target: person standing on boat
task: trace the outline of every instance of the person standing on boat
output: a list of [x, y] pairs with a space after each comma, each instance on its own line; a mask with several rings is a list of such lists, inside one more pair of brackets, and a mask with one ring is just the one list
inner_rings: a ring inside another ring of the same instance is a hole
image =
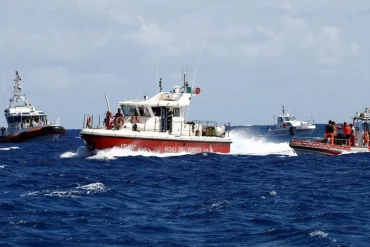
[[88, 114], [86, 120], [86, 128], [91, 128], [92, 126], [92, 116], [91, 118], [90, 114]]
[[363, 143], [364, 147], [368, 147], [369, 141], [369, 133], [366, 129], [363, 134]]
[[348, 139], [345, 133], [345, 128], [347, 125], [347, 123], [345, 121], [342, 126], [339, 126], [335, 125], [335, 121], [333, 127], [334, 125], [335, 131], [334, 129], [335, 144], [341, 145], [345, 145], [346, 144]]
[[350, 139], [352, 128], [345, 122], [344, 121], [343, 128], [343, 132], [346, 138], [346, 139], [348, 143], [349, 138]]
[[112, 119], [114, 118], [113, 114], [109, 111], [107, 111], [106, 114], [106, 116], [104, 120], [105, 125], [107, 130], [111, 129], [112, 125], [111, 120]]
[[334, 136], [335, 138], [338, 134], [338, 129], [339, 129], [343, 128], [341, 126], [337, 126], [335, 121], [332, 121], [333, 131]]
[[114, 123], [116, 128], [120, 129], [123, 125], [124, 121], [123, 118], [123, 114], [121, 108], [118, 108], [117, 112], [114, 117]]
[[334, 128], [332, 124], [332, 122], [330, 119], [329, 121], [325, 128], [325, 134], [324, 139], [330, 138], [330, 144], [334, 144]]
[[349, 137], [349, 141], [348, 145], [353, 147], [357, 145], [356, 144], [355, 129], [353, 123], [350, 123], [349, 125], [351, 129], [350, 138]]

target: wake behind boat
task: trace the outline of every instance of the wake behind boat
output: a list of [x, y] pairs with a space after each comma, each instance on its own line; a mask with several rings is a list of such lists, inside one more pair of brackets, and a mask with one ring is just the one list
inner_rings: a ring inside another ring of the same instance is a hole
[[228, 136], [229, 132], [228, 130], [229, 124], [220, 125], [213, 121], [186, 121], [186, 111], [189, 106], [192, 97], [200, 94], [200, 88], [192, 88], [188, 86], [186, 74], [184, 74], [184, 86], [175, 86], [171, 92], [162, 92], [161, 79], [159, 83], [160, 92], [156, 95], [148, 99], [145, 95], [144, 100], [136, 100], [119, 102], [120, 107], [114, 118], [110, 111], [108, 111], [103, 126], [92, 129], [92, 118], [88, 115], [85, 122], [86, 128], [81, 130], [80, 135], [89, 149], [103, 149], [115, 147], [128, 148], [135, 150], [142, 150], [165, 153], [184, 152], [194, 153], [207, 152], [230, 153], [231, 140]]
[[16, 70], [16, 76], [14, 80], [15, 84], [12, 98], [10, 100], [9, 108], [4, 110], [4, 114], [7, 121], [8, 126], [7, 128], [3, 127], [1, 129], [0, 143], [10, 143], [28, 141], [54, 141], [66, 134], [66, 130], [60, 125], [60, 120], [58, 119], [54, 122], [49, 122], [46, 113], [42, 111], [36, 110], [34, 106], [28, 103], [26, 96], [22, 93], [21, 78]]
[[[349, 125], [351, 129], [348, 136], [342, 134], [327, 138], [293, 138], [289, 145], [293, 150], [297, 155], [313, 153], [328, 155], [337, 155], [347, 153], [365, 152], [369, 152], [369, 127], [370, 117], [367, 116], [365, 111], [364, 113], [358, 114], [353, 118], [353, 123]], [[345, 123], [343, 128], [347, 127]], [[331, 142], [330, 138], [334, 138]]]
[[284, 104], [282, 107], [282, 114], [278, 117], [276, 125], [269, 128], [267, 133], [266, 138], [270, 140], [281, 141], [290, 141], [294, 136], [303, 137], [307, 137], [312, 136], [313, 132], [315, 131], [316, 127], [312, 122], [306, 121], [296, 120], [295, 116], [287, 113], [285, 113]]

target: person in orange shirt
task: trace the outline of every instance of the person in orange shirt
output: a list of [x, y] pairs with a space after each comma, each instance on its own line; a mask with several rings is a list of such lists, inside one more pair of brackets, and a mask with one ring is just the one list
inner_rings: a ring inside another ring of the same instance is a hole
[[369, 135], [368, 131], [365, 131], [363, 135], [363, 142], [365, 147], [368, 147], [369, 141]]
[[343, 124], [342, 131], [343, 129], [343, 133], [345, 136], [348, 144], [349, 146], [349, 142], [351, 135], [352, 130], [351, 126], [349, 126], [345, 121]]

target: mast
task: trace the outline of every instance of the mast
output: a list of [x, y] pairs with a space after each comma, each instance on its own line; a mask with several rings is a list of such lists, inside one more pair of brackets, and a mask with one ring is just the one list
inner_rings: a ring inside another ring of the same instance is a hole
[[282, 112], [284, 116], [285, 114], [285, 109], [283, 104], [282, 106]]
[[24, 102], [27, 104], [27, 101], [25, 96], [22, 92], [21, 77], [19, 76], [18, 71], [15, 71], [16, 76], [14, 77], [16, 78], [12, 80], [15, 82], [13, 93], [13, 97], [10, 99], [10, 103], [9, 108], [11, 108], [12, 104], [15, 102], [23, 101]]
[[162, 90], [162, 78], [160, 78], [159, 81], [159, 92], [163, 91]]
[[2, 88], [4, 100], [4, 104], [3, 107], [5, 110], [6, 104], [6, 97], [5, 93], [4, 80], [4, 69], [2, 69]]

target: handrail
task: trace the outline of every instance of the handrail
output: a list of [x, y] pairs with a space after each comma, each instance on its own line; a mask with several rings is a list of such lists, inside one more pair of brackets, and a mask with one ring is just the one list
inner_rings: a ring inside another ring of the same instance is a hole
[[[215, 137], [229, 137], [231, 125], [228, 123], [221, 124], [215, 121], [197, 120], [193, 121], [177, 120], [172, 120], [171, 123], [172, 128], [178, 128], [175, 132], [178, 131], [176, 135], [184, 136], [192, 136]], [[120, 128], [126, 128], [130, 129], [134, 127], [135, 123], [139, 131], [146, 132], [161, 132], [160, 117], [152, 118], [149, 118], [145, 116], [139, 116], [138, 118], [139, 122], [133, 121], [137, 119], [136, 118], [124, 116], [124, 125]], [[100, 125], [100, 114], [98, 117], [99, 121], [96, 127], [93, 126], [94, 115], [90, 115], [91, 119], [91, 129], [97, 128], [96, 129], [106, 128], [104, 120], [102, 125]], [[85, 128], [88, 114], [84, 114], [83, 121], [83, 128]], [[174, 129], [168, 130], [171, 135]], [[180, 124], [180, 126], [174, 127], [175, 124]], [[155, 120], [148, 124], [151, 119]], [[113, 130], [117, 130], [117, 127], [111, 129]], [[152, 125], [149, 127], [147, 126]]]

